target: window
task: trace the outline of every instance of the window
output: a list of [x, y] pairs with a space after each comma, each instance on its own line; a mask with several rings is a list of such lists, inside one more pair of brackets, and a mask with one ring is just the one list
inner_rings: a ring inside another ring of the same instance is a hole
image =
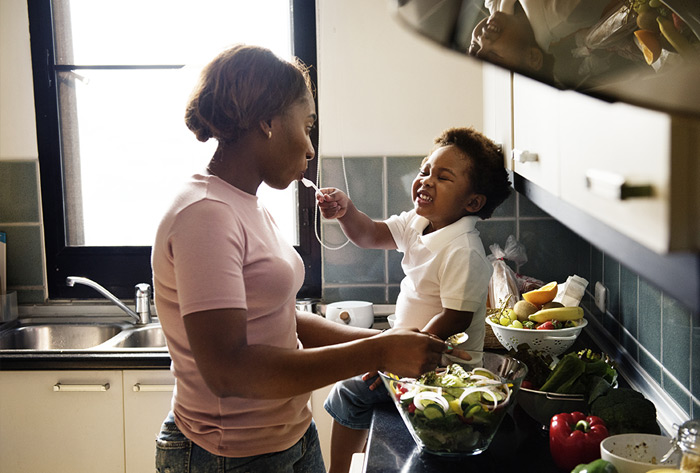
[[[88, 276], [122, 298], [132, 298], [135, 283], [151, 281], [150, 248], [158, 222], [178, 182], [207, 165], [217, 142], [198, 143], [183, 123], [184, 106], [201, 68], [226, 46], [241, 42], [266, 46], [282, 57], [298, 56], [315, 71], [315, 2], [307, 0], [124, 0], [118, 3], [89, 0], [35, 0], [28, 2], [46, 242], [49, 298], [96, 297], [89, 288], [66, 288], [65, 278], [71, 275]], [[261, 186], [259, 194], [304, 260], [307, 273], [300, 297], [320, 296], [320, 252], [313, 230], [313, 195], [294, 184], [283, 192]], [[316, 160], [310, 162], [310, 175], [315, 174]]]

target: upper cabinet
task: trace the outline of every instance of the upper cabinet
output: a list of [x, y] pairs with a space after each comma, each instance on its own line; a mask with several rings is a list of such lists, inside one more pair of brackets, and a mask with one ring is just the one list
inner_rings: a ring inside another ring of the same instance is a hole
[[611, 103], [570, 91], [561, 91], [516, 74], [512, 85], [513, 167], [515, 172], [548, 192], [656, 253], [700, 249], [697, 223], [700, 218], [697, 163], [700, 159], [698, 136], [700, 129], [697, 121], [620, 103]]

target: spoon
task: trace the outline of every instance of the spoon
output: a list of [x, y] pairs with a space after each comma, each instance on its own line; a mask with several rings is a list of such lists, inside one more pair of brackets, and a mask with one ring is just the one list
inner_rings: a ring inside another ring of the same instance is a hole
[[313, 188], [315, 191], [315, 193], [320, 193], [320, 191], [318, 187], [310, 180], [302, 176], [301, 181], [307, 188]]
[[456, 346], [461, 344], [467, 341], [469, 337], [467, 333], [463, 332], [460, 332], [449, 336], [445, 341], [446, 345], [448, 346], [448, 350], [450, 350]]

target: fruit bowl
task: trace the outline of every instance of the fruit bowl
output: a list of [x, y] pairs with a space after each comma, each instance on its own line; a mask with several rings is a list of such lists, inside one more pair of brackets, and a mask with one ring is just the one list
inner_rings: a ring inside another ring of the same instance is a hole
[[551, 330], [523, 329], [504, 326], [491, 320], [487, 316], [486, 321], [491, 327], [498, 341], [507, 349], [517, 351], [517, 347], [522, 344], [527, 344], [533, 350], [544, 352], [553, 356], [557, 356], [563, 353], [572, 346], [582, 331], [587, 325], [587, 319], [580, 319], [579, 326]]
[[413, 439], [420, 448], [429, 453], [442, 456], [462, 456], [477, 455], [487, 449], [508, 409], [515, 401], [515, 397], [527, 372], [527, 364], [508, 356], [487, 352], [468, 351], [473, 360], [459, 362], [423, 375], [419, 378], [401, 378], [390, 373], [379, 373]]

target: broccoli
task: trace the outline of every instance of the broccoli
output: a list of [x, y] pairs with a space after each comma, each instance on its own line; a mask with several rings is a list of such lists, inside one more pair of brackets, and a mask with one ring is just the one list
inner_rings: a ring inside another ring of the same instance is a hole
[[643, 396], [640, 392], [627, 388], [616, 388], [611, 390], [595, 399], [590, 406], [590, 414], [604, 419], [610, 435], [615, 435], [625, 433], [646, 433], [660, 435], [660, 428], [656, 420], [656, 408], [654, 404]]

